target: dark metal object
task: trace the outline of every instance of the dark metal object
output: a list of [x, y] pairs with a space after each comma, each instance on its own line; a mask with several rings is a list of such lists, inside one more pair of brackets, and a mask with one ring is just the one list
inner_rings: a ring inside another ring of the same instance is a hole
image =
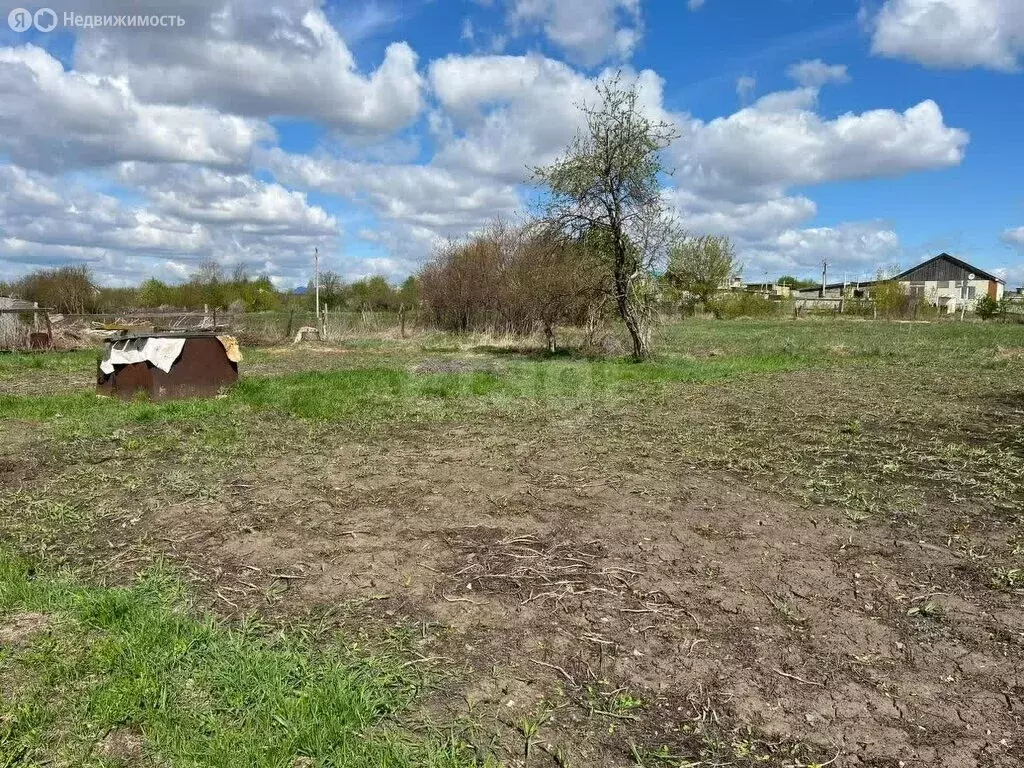
[[97, 361], [97, 393], [129, 399], [143, 392], [154, 400], [217, 396], [220, 390], [238, 381], [238, 366], [228, 358], [223, 345], [214, 335], [198, 333], [154, 333], [119, 336], [106, 340], [110, 343], [127, 339], [161, 337], [186, 338], [181, 354], [167, 373], [148, 362], [142, 362], [115, 366], [114, 372], [108, 375], [102, 372]]

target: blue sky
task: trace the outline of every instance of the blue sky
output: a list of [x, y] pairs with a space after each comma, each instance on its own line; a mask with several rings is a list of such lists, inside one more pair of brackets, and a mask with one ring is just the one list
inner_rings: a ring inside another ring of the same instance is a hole
[[[576, 104], [592, 97], [594, 81], [616, 71], [637, 85], [649, 114], [676, 124], [682, 136], [666, 153], [674, 173], [665, 194], [689, 231], [730, 234], [750, 276], [819, 273], [822, 258], [832, 263], [832, 274], [860, 277], [947, 251], [1024, 283], [1024, 160], [1018, 140], [1024, 133], [1024, 6], [1012, 0], [762, 0], [476, 0], [326, 3], [315, 0], [185, 0], [177, 5], [181, 28], [61, 27], [50, 33], [10, 31], [0, 15], [0, 280], [53, 264], [84, 263], [107, 282], [134, 283], [150, 275], [182, 280], [206, 258], [271, 274], [282, 286], [306, 282], [312, 248], [319, 248], [328, 266], [351, 278], [378, 272], [396, 280], [415, 270], [441, 241], [470, 233], [496, 215], [514, 219], [534, 196], [526, 167], [553, 159], [580, 125]], [[70, 0], [55, 11], [98, 16], [166, 11], [156, 0]]]

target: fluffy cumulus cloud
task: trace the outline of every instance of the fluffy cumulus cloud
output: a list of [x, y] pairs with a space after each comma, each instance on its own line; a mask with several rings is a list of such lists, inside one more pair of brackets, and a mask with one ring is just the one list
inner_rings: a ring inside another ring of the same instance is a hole
[[432, 247], [445, 238], [458, 237], [481, 226], [488, 219], [495, 217], [513, 218], [520, 209], [522, 202], [515, 185], [501, 180], [452, 171], [437, 165], [391, 164], [353, 161], [321, 154], [313, 156], [290, 154], [276, 149], [266, 153], [262, 160], [278, 179], [287, 184], [336, 195], [367, 204], [374, 212], [381, 226], [379, 233], [362, 232], [363, 238], [378, 243], [386, 243], [406, 261], [420, 258]]
[[47, 246], [81, 246], [93, 248], [143, 252], [194, 253], [210, 244], [208, 234], [198, 225], [172, 218], [144, 209], [125, 206], [115, 197], [93, 191], [81, 186], [63, 184], [59, 179], [13, 166], [1, 166], [0, 172], [0, 207], [6, 236], [20, 242], [32, 242]]
[[788, 193], [794, 187], [952, 167], [961, 162], [968, 139], [966, 132], [947, 126], [938, 105], [927, 100], [902, 112], [886, 109], [826, 117], [817, 111], [818, 83], [841, 80], [846, 71], [813, 61], [795, 65], [790, 74], [807, 84], [794, 90], [771, 93], [731, 115], [706, 122], [685, 114], [673, 116], [682, 136], [668, 151], [674, 160], [676, 189], [670, 196], [684, 225], [692, 231], [722, 233], [732, 236], [751, 274], [786, 272], [812, 276], [827, 257], [837, 268], [855, 275], [896, 259], [900, 248], [897, 234], [883, 221], [850, 222], [836, 226], [803, 228], [818, 212], [812, 200]]
[[75, 48], [76, 68], [123, 76], [142, 100], [179, 104], [201, 104], [236, 114], [264, 118], [274, 115], [316, 119], [344, 133], [382, 135], [409, 124], [423, 107], [423, 81], [417, 70], [417, 56], [408, 44], [399, 41], [388, 46], [376, 71], [360, 73], [353, 55], [316, 0], [284, 0], [270, 4], [255, 0], [229, 0], [215, 3], [196, 3], [177, 12], [187, 21], [183, 28], [150, 30], [106, 28], [83, 32]]
[[817, 205], [805, 196], [782, 196], [768, 200], [737, 202], [702, 196], [684, 188], [676, 187], [666, 192], [666, 197], [680, 215], [680, 224], [690, 231], [701, 233], [724, 234], [745, 243], [761, 243], [781, 232], [797, 227], [812, 218], [817, 214]]
[[[430, 79], [442, 110], [435, 121], [435, 130], [442, 145], [435, 160], [440, 165], [511, 182], [524, 182], [530, 178], [532, 168], [554, 161], [584, 121], [578, 106], [593, 102], [596, 96], [595, 79], [586, 77], [564, 63], [538, 56], [450, 56], [432, 63]], [[654, 117], [662, 116], [662, 81], [654, 71], [645, 70], [637, 74], [624, 73], [623, 77], [638, 87], [642, 107]], [[605, 72], [597, 77], [610, 77], [611, 73]]]
[[1020, 0], [886, 0], [871, 21], [873, 30], [872, 49], [876, 54], [913, 60], [930, 67], [962, 68], [983, 67], [1007, 72], [1018, 70], [1024, 53], [1024, 16]]
[[540, 27], [548, 39], [574, 62], [589, 67], [610, 59], [629, 59], [642, 36], [642, 22], [639, 0], [512, 0], [508, 16], [514, 31], [536, 25]]
[[[147, 276], [184, 277], [205, 257], [266, 272], [288, 283], [303, 283], [314, 246], [350, 276], [380, 270], [397, 279], [415, 269], [438, 242], [473, 231], [495, 216], [512, 219], [525, 208], [533, 168], [554, 161], [584, 123], [579, 105], [595, 102], [597, 81], [614, 75], [642, 35], [638, 0], [509, 0], [504, 9], [513, 35], [534, 28], [577, 65], [610, 67], [594, 73], [542, 55], [447, 55], [421, 65], [408, 43], [391, 42], [372, 66], [360, 66], [348, 45], [359, 37], [317, 0], [184, 0], [174, 8], [187, 22], [178, 29], [93, 29], [77, 31], [70, 65], [32, 44], [0, 48], [0, 275], [8, 277], [33, 265], [76, 262], [92, 265], [99, 278], [133, 282]], [[761, 269], [811, 274], [825, 257], [851, 274], [893, 260], [900, 244], [890, 225], [875, 220], [813, 227], [818, 210], [806, 188], [816, 184], [947, 168], [961, 163], [969, 136], [946, 122], [938, 105], [929, 99], [906, 109], [827, 115], [818, 106], [819, 88], [849, 79], [845, 67], [813, 59], [788, 70], [798, 87], [755, 98], [753, 77], [738, 83], [743, 108], [712, 120], [666, 109], [659, 74], [624, 67], [621, 78], [637, 86], [645, 115], [673, 123], [681, 136], [666, 153], [674, 174], [664, 194], [687, 229], [730, 234], [756, 277]], [[135, 13], [161, 9], [159, 0], [79, 0], [76, 13]], [[299, 153], [270, 127], [277, 116], [324, 138], [309, 153]], [[355, 245], [361, 259], [333, 257], [344, 244]], [[1014, 230], [1003, 238], [1020, 246], [1024, 236]]]
[[311, 236], [330, 235], [337, 232], [337, 222], [319, 207], [309, 205], [303, 193], [286, 189], [279, 184], [260, 181], [248, 175], [231, 175], [209, 169], [190, 166], [151, 166], [131, 163], [118, 168], [118, 179], [144, 192], [157, 210], [184, 220], [215, 225], [230, 225], [240, 232], [255, 234], [282, 234], [292, 236]]
[[0, 97], [4, 105], [0, 112], [0, 148], [20, 165], [50, 170], [103, 165], [120, 160], [181, 161], [237, 168], [245, 167], [256, 142], [274, 137], [268, 124], [202, 108], [144, 103], [138, 99], [124, 78], [65, 70], [61, 62], [39, 47], [28, 45], [15, 48], [0, 48]]
[[0, 243], [0, 257], [8, 274], [26, 267], [72, 262], [86, 263], [105, 277], [138, 281], [140, 275], [156, 274], [179, 279], [202, 258], [216, 258], [226, 264], [242, 263], [284, 279], [302, 274], [313, 246], [331, 247], [338, 234], [338, 223], [322, 210], [307, 203], [304, 195], [243, 175], [235, 175], [189, 166], [169, 166], [128, 163], [119, 169], [118, 181], [130, 182], [148, 198], [145, 204], [126, 204], [120, 197], [15, 166], [0, 166], [0, 221], [4, 221], [4, 233]]
[[765, 269], [772, 275], [787, 273], [792, 274], [812, 274], [821, 269], [823, 261], [828, 261], [830, 274], [837, 279], [860, 280], [873, 279], [879, 267], [897, 259], [900, 252], [899, 237], [883, 221], [845, 223], [835, 227], [823, 227], [799, 229], [787, 229], [765, 240], [751, 244], [747, 251], [756, 269]]
[[886, 109], [844, 114], [829, 120], [816, 111], [817, 90], [810, 87], [767, 95], [730, 116], [707, 121], [684, 117], [680, 121], [683, 136], [673, 149], [681, 173], [693, 187], [727, 199], [775, 198], [788, 186], [903, 174], [914, 171], [956, 166], [961, 162], [968, 139], [966, 132], [946, 125], [938, 104], [928, 99], [902, 112]]

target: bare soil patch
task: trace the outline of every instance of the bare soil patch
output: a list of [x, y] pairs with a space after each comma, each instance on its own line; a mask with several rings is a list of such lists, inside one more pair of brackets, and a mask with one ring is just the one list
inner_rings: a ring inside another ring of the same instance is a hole
[[138, 766], [144, 764], [144, 738], [137, 730], [130, 728], [119, 728], [109, 732], [99, 743], [96, 750], [99, 755], [120, 765], [129, 766]]
[[[521, 756], [520, 720], [541, 717], [543, 739], [587, 765], [622, 765], [635, 749], [692, 755], [695, 748], [744, 764], [733, 742], [748, 728], [751, 753], [782, 765], [804, 748], [822, 761], [841, 754], [844, 765], [1012, 765], [1018, 756], [1024, 643], [1017, 618], [1019, 600], [965, 576], [965, 559], [949, 549], [895, 536], [884, 526], [851, 526], [839, 510], [753, 490], [733, 473], [712, 472], [681, 462], [604, 473], [576, 446], [528, 445], [452, 431], [419, 446], [398, 440], [338, 447], [311, 478], [308, 469], [256, 468], [239, 483], [254, 488], [253, 496], [224, 505], [172, 507], [146, 517], [143, 523], [172, 544], [169, 551], [203, 574], [223, 607], [257, 605], [288, 612], [334, 605], [356, 621], [414, 625], [423, 633], [422, 654], [465, 664], [470, 673], [458, 697], [438, 697], [437, 706], [489, 722], [503, 734], [492, 748], [513, 765]], [[926, 599], [942, 604], [942, 616], [928, 617], [912, 611]], [[621, 712], [613, 702], [625, 693], [644, 704]]]
[[24, 612], [10, 615], [0, 619], [0, 646], [7, 646], [18, 647], [29, 643], [33, 638], [42, 633], [50, 626], [51, 620], [49, 616], [36, 612]]

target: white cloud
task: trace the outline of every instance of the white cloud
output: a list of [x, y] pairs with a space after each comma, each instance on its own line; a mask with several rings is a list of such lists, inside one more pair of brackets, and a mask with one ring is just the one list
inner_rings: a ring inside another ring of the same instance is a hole
[[[450, 56], [431, 63], [430, 80], [444, 113], [435, 117], [434, 127], [442, 145], [434, 161], [442, 167], [465, 170], [511, 183], [528, 181], [533, 167], [552, 162], [570, 141], [583, 120], [578, 105], [595, 100], [595, 80], [584, 76], [564, 63], [538, 56]], [[636, 83], [640, 93], [641, 106], [654, 116], [662, 116], [662, 81], [653, 71], [645, 70], [639, 74], [623, 73], [623, 77]]]
[[756, 79], [752, 76], [742, 76], [737, 79], [736, 88], [737, 95], [742, 102], [748, 102], [753, 96], [756, 90]]
[[820, 87], [829, 83], [845, 83], [851, 81], [848, 72], [846, 65], [830, 65], [819, 59], [801, 61], [791, 66], [786, 70], [789, 77], [803, 87]]
[[548, 39], [576, 63], [590, 67], [610, 59], [624, 60], [630, 58], [642, 35], [642, 22], [639, 0], [512, 0], [509, 17], [513, 30], [532, 25], [539, 25]]
[[779, 196], [787, 186], [876, 177], [896, 176], [913, 171], [951, 167], [960, 164], [968, 138], [967, 132], [946, 126], [940, 108], [930, 99], [901, 112], [885, 109], [845, 114], [829, 121], [814, 111], [817, 90], [806, 89], [770, 94], [730, 116], [706, 122], [685, 116], [680, 119], [683, 136], [673, 149], [679, 173], [691, 186], [728, 199], [742, 199], [752, 196], [767, 198]]
[[1001, 238], [1004, 242], [1020, 249], [1024, 252], [1024, 226], [1006, 230], [1002, 233]]
[[996, 268], [991, 271], [1005, 281], [1007, 290], [1016, 290], [1019, 288], [1024, 288], [1024, 265], [1017, 264], [1009, 267]]
[[1024, 11], [1019, 0], [887, 0], [872, 21], [873, 30], [872, 51], [877, 54], [913, 60], [930, 67], [960, 68], [983, 67], [1003, 71], [1016, 71], [1024, 54]]
[[270, 5], [248, 0], [222, 0], [214, 5], [198, 6], [180, 12], [189, 22], [178, 30], [99, 29], [79, 35], [74, 58], [79, 69], [125, 77], [141, 100], [180, 104], [202, 104], [236, 114], [263, 118], [281, 115], [319, 120], [344, 133], [376, 135], [392, 132], [410, 123], [423, 109], [422, 81], [414, 51], [405, 42], [390, 43], [378, 68], [369, 74], [360, 73], [353, 55], [315, 0], [284, 0]]
[[[0, 261], [26, 264], [58, 259], [83, 260], [119, 280], [122, 264], [164, 275], [185, 273], [192, 263], [211, 255], [292, 281], [303, 278], [313, 246], [332, 253], [340, 233], [338, 221], [296, 189], [338, 196], [357, 211], [351, 228], [373, 245], [373, 257], [349, 260], [349, 275], [380, 268], [395, 277], [414, 268], [436, 242], [472, 231], [493, 216], [513, 217], [521, 209], [532, 167], [553, 162], [583, 123], [578, 104], [595, 100], [595, 77], [543, 56], [451, 55], [431, 62], [426, 72], [434, 102], [426, 114], [427, 136], [395, 132], [423, 113], [425, 82], [406, 43], [392, 43], [375, 69], [361, 70], [317, 0], [280, 0], [271, 5], [251, 0], [185, 1], [180, 11], [189, 21], [180, 32], [93, 30], [78, 35], [72, 72], [39, 48], [0, 49], [0, 150], [19, 164], [49, 171], [116, 164], [116, 180], [129, 195], [102, 194], [63, 178], [1, 165], [9, 189], [0, 191]], [[890, 226], [875, 221], [806, 228], [818, 212], [814, 202], [792, 188], [826, 182], [898, 174], [959, 164], [969, 137], [946, 124], [937, 104], [927, 100], [903, 112], [886, 109], [834, 117], [819, 113], [818, 87], [848, 78], [845, 68], [816, 60], [795, 65], [790, 73], [803, 87], [769, 94], [731, 115], [708, 121], [664, 111], [662, 79], [651, 70], [622, 73], [639, 87], [642, 109], [653, 118], [673, 120], [683, 134], [668, 154], [676, 175], [666, 195], [691, 231], [730, 233], [751, 265], [777, 265], [785, 271], [812, 272], [823, 253], [852, 269], [872, 259], [889, 260], [899, 245]], [[540, 28], [552, 43], [586, 66], [629, 56], [640, 37], [642, 24], [638, 0], [515, 0], [508, 14], [514, 26]], [[274, 116], [317, 120], [334, 130], [310, 156], [267, 146], [275, 136], [265, 119]], [[126, 0], [82, 0], [81, 12], [100, 12]], [[742, 99], [753, 97], [753, 77], [736, 83]], [[251, 177], [253, 167], [272, 170], [277, 183]], [[90, 177], [109, 186], [112, 176]]]
[[242, 175], [231, 175], [189, 166], [126, 164], [121, 168], [120, 181], [132, 183], [148, 198], [144, 204], [129, 204], [111, 194], [100, 193], [59, 176], [53, 177], [12, 166], [0, 166], [0, 221], [4, 221], [4, 236], [0, 243], [0, 259], [6, 271], [62, 263], [86, 263], [103, 279], [136, 282], [152, 273], [174, 279], [182, 276], [201, 259], [214, 258], [226, 265], [241, 263], [279, 277], [300, 277], [307, 271], [308, 257], [315, 245], [325, 252], [333, 249], [338, 232], [337, 223], [321, 209], [307, 204], [303, 195]]
[[227, 225], [239, 233], [249, 235], [324, 236], [337, 234], [337, 222], [321, 208], [309, 205], [304, 194], [286, 189], [278, 184], [261, 181], [247, 175], [230, 175], [203, 168], [184, 166], [152, 166], [130, 163], [119, 168], [119, 179], [141, 190], [148, 196], [156, 210], [183, 220], [209, 225]]
[[813, 200], [789, 194], [791, 187], [854, 179], [901, 175], [909, 172], [949, 167], [960, 163], [968, 137], [965, 132], [947, 126], [937, 105], [928, 100], [903, 112], [883, 109], [828, 118], [817, 112], [818, 88], [809, 86], [769, 94], [731, 115], [706, 122], [685, 114], [673, 116], [683, 135], [668, 151], [675, 167], [674, 186], [668, 197], [678, 212], [683, 226], [693, 233], [727, 234], [735, 240], [741, 261], [747, 264], [751, 275], [793, 273], [800, 275], [820, 274], [820, 262], [826, 257], [836, 269], [854, 274], [873, 273], [879, 265], [893, 261], [900, 252], [899, 238], [888, 224], [875, 221], [841, 223], [833, 226], [801, 228], [818, 213]]
[[810, 274], [820, 273], [823, 259], [828, 261], [830, 279], [841, 280], [844, 274], [851, 280], [874, 277], [879, 266], [897, 258], [901, 250], [898, 235], [882, 222], [851, 222], [832, 227], [822, 227], [784, 231], [751, 250], [758, 256], [758, 263], [781, 273]]
[[218, 113], [208, 109], [140, 103], [125, 79], [64, 70], [62, 63], [40, 48], [28, 45], [16, 48], [0, 48], [0, 101], [4, 106], [0, 113], [0, 150], [8, 152], [17, 164], [51, 170], [109, 164], [120, 160], [181, 161], [237, 168], [245, 166], [257, 141], [273, 138], [273, 132], [266, 123]]
[[690, 11], [695, 11], [701, 8], [705, 4], [705, 0], [687, 0], [687, 5]]
[[0, 218], [4, 223], [4, 235], [17, 241], [48, 246], [83, 247], [147, 252], [194, 253], [210, 244], [209, 236], [200, 226], [157, 214], [144, 209], [125, 206], [115, 197], [65, 183], [59, 179], [13, 166], [0, 166]]
[[679, 213], [681, 225], [689, 231], [699, 234], [724, 234], [747, 243], [761, 242], [781, 232], [795, 227], [813, 218], [817, 212], [817, 207], [813, 201], [803, 196], [778, 198], [764, 201], [734, 202], [701, 196], [683, 188], [673, 188], [666, 193], [667, 198]]
[[515, 186], [502, 181], [447, 169], [434, 165], [392, 164], [355, 162], [325, 155], [309, 156], [289, 154], [276, 149], [266, 153], [262, 160], [279, 180], [289, 185], [337, 195], [368, 205], [378, 218], [378, 227], [375, 233], [364, 230], [359, 233], [359, 237], [385, 246], [410, 269], [424, 258], [435, 245], [449, 238], [459, 237], [477, 229], [493, 218], [513, 219], [521, 211], [522, 201]]

